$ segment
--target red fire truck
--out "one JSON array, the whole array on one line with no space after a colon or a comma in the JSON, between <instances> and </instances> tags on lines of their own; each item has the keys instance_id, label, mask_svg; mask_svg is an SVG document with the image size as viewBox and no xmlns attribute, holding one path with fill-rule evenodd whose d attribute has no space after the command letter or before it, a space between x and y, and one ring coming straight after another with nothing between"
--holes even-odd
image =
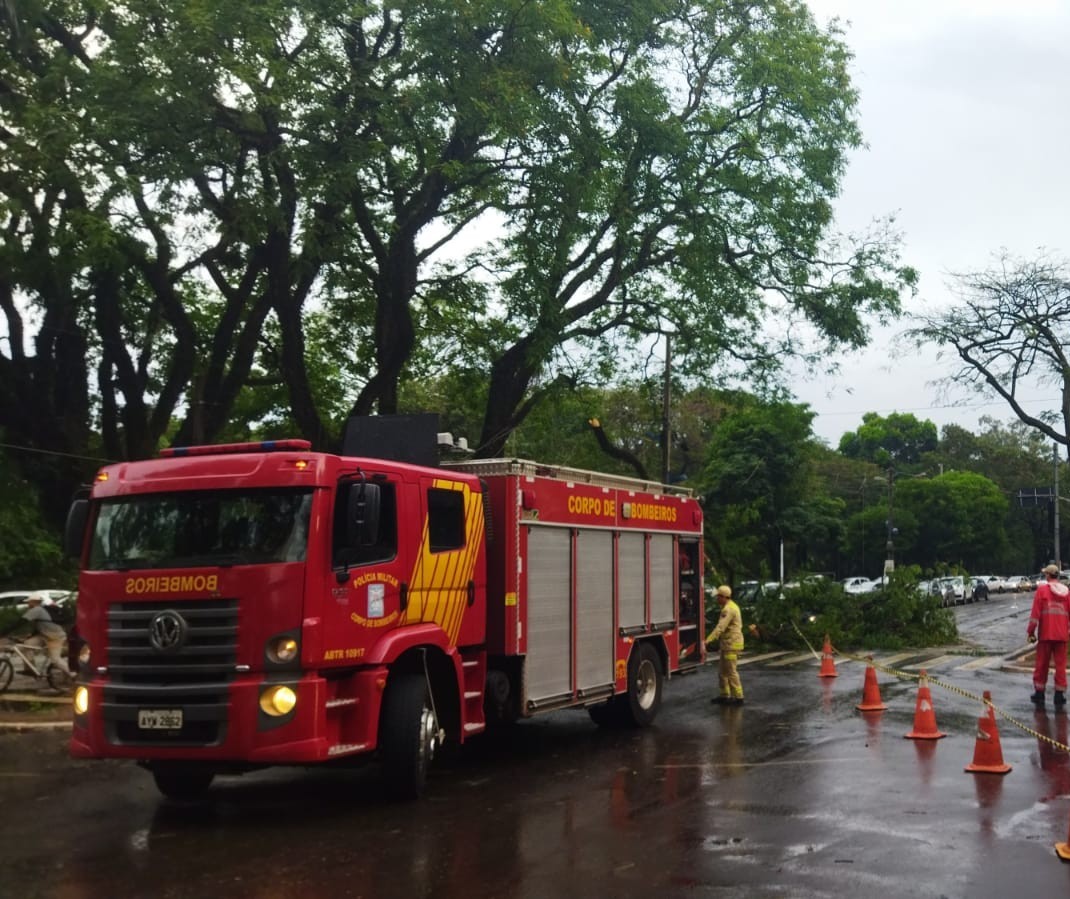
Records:
<instances>
[{"instance_id":1,"label":"red fire truck","mask_svg":"<svg viewBox=\"0 0 1070 899\"><path fill-rule=\"evenodd\" d=\"M170 449L157 458L101 468L89 496L75 501L67 527L67 547L81 558L77 628L83 639L70 752L80 758L129 758L148 768L165 796L190 798L207 790L214 776L266 766L379 757L393 793L415 797L423 791L430 761L444 738L462 742L488 725L567 707L586 707L597 724L650 724L659 708L664 680L703 662L702 511L688 489L513 459L424 464L396 460L387 440L372 439L376 454L320 454L301 439Z\"/></svg>"}]
</instances>

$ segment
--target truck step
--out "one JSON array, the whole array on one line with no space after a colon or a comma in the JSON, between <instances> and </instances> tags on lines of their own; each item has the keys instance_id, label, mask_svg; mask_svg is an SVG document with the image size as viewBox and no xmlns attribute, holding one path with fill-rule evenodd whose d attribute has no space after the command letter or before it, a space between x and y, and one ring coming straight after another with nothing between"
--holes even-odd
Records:
<instances>
[{"instance_id":1,"label":"truck step","mask_svg":"<svg viewBox=\"0 0 1070 899\"><path fill-rule=\"evenodd\" d=\"M471 668L478 667L481 663L479 659L469 659L462 662L463 668Z\"/></svg>"},{"instance_id":2,"label":"truck step","mask_svg":"<svg viewBox=\"0 0 1070 899\"><path fill-rule=\"evenodd\" d=\"M466 691L464 695L465 700L481 699L483 695L482 691L476 690L474 691Z\"/></svg>"},{"instance_id":3,"label":"truck step","mask_svg":"<svg viewBox=\"0 0 1070 899\"><path fill-rule=\"evenodd\" d=\"M363 751L369 749L368 744L337 744L328 748L328 756L335 756Z\"/></svg>"},{"instance_id":4,"label":"truck step","mask_svg":"<svg viewBox=\"0 0 1070 899\"><path fill-rule=\"evenodd\" d=\"M464 724L464 729L465 733L476 733L484 731L486 728L486 724L482 722L472 722Z\"/></svg>"},{"instance_id":5,"label":"truck step","mask_svg":"<svg viewBox=\"0 0 1070 899\"><path fill-rule=\"evenodd\" d=\"M326 707L327 709L357 704L360 701L354 697L337 698L326 701Z\"/></svg>"}]
</instances>

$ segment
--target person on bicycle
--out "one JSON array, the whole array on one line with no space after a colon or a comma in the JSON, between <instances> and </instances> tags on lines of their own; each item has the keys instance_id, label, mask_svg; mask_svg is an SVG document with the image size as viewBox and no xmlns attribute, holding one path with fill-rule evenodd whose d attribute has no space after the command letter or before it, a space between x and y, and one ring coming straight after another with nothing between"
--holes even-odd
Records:
<instances>
[{"instance_id":1,"label":"person on bicycle","mask_svg":"<svg viewBox=\"0 0 1070 899\"><path fill-rule=\"evenodd\" d=\"M44 593L37 592L29 595L26 600L28 608L9 633L16 631L26 632L25 624L29 623L29 635L21 639L23 643L43 649L47 653L50 663L66 670L62 658L62 651L66 636L62 627L53 621L44 605L46 597Z\"/></svg>"}]
</instances>

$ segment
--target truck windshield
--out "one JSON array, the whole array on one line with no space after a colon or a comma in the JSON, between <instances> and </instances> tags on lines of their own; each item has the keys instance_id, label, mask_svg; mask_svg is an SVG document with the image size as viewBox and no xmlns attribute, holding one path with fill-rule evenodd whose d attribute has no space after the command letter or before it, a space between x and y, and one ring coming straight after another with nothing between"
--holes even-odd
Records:
<instances>
[{"instance_id":1,"label":"truck windshield","mask_svg":"<svg viewBox=\"0 0 1070 899\"><path fill-rule=\"evenodd\" d=\"M264 490L181 492L102 500L94 527L88 568L95 570L254 564L303 561L305 557L311 505L310 489L270 489Z\"/></svg>"}]
</instances>

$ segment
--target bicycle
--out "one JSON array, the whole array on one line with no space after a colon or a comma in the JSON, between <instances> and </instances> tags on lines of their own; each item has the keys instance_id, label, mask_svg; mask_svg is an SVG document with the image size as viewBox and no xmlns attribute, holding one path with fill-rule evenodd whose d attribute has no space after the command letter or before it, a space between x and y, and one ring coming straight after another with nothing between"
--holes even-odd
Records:
<instances>
[{"instance_id":1,"label":"bicycle","mask_svg":"<svg viewBox=\"0 0 1070 899\"><path fill-rule=\"evenodd\" d=\"M35 662L35 657L41 653L41 648L35 645L15 642L8 642L0 646L0 693L6 691L12 680L15 672L15 659L19 660L37 681L43 680L57 692L66 692L73 687L76 678L69 671L45 658L43 670L40 662Z\"/></svg>"}]
</instances>

